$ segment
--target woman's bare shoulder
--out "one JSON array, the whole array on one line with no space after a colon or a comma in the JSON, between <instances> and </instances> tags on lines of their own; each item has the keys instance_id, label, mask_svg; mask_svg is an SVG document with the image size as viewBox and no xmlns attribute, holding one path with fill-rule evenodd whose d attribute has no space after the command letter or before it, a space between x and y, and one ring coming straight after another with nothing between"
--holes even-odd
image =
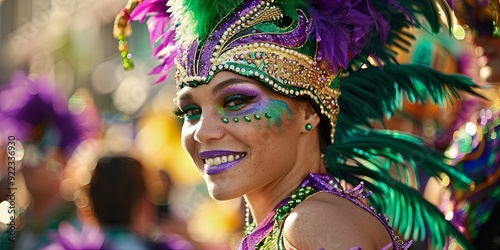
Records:
<instances>
[{"instance_id":1,"label":"woman's bare shoulder","mask_svg":"<svg viewBox=\"0 0 500 250\"><path fill-rule=\"evenodd\" d=\"M391 238L389 233L380 221L367 211L348 200L341 197L327 193L318 193L295 207L286 220L284 227L285 244L297 249L347 249L360 246L363 249L379 249L385 246L391 242Z\"/></svg>"}]
</instances>

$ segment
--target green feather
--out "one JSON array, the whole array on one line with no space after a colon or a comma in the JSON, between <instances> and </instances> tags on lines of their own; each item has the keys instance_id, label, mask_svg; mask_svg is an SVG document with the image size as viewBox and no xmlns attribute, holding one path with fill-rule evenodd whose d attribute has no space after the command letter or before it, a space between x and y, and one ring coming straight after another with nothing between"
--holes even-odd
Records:
<instances>
[{"instance_id":1,"label":"green feather","mask_svg":"<svg viewBox=\"0 0 500 250\"><path fill-rule=\"evenodd\" d=\"M446 173L456 185L463 188L469 186L471 180L451 166L447 165L442 161L445 157L441 154L433 151L424 145L423 141L412 135L384 130L353 128L345 137L326 148L326 156L328 171L332 174L354 185L363 180L368 190L374 191L369 202L379 211L393 219L392 224L406 239L412 238L416 240L421 240L427 237L431 238L431 242L435 248L442 248L448 237L447 233L451 232L458 242L464 246L470 245L451 223L445 220L444 216L438 209L423 198L417 190L403 183L413 182L418 184L417 180L403 179L402 175L409 179L409 172L417 173L417 167L430 176L441 177L441 173ZM387 173L397 173L396 176Z\"/></svg>"},{"instance_id":2,"label":"green feather","mask_svg":"<svg viewBox=\"0 0 500 250\"><path fill-rule=\"evenodd\" d=\"M391 168L399 168L399 171L411 172L416 173L417 167L430 176L435 176L439 178L441 173L446 173L455 183L459 188L468 188L471 182L471 180L459 171L443 162L446 157L441 153L434 151L425 145L421 139L409 134L385 130L356 128L353 128L345 138L327 147L329 151L334 150L333 154L338 155L340 154L349 156L351 158L358 158L370 163L387 174L387 166L378 164L381 158L389 162ZM359 154L360 150L365 154Z\"/></svg>"},{"instance_id":3,"label":"green feather","mask_svg":"<svg viewBox=\"0 0 500 250\"><path fill-rule=\"evenodd\" d=\"M366 48L355 58L351 61L350 66L347 71L352 72L358 70L362 65L370 67L375 67L368 59L370 57L375 57L384 65L392 63L397 63L397 53L394 47L404 51L408 51L415 37L409 29L414 26L426 30L430 33L436 33L440 32L443 25L440 14L444 16L447 21L451 35L453 15L445 0L417 0L398 0L399 4L405 9L408 10L411 16L411 20L404 14L398 11L394 11L390 5L384 0L371 0L374 6L386 19L389 23L391 28L385 44L382 43L379 35L373 37L372 41L373 45Z\"/></svg>"},{"instance_id":4,"label":"green feather","mask_svg":"<svg viewBox=\"0 0 500 250\"><path fill-rule=\"evenodd\" d=\"M243 0L172 0L168 2L171 11L177 19L178 27L177 37L183 44L189 44L196 39L200 39L200 41L204 41L218 24L221 19L229 13L232 13L237 6L243 2Z\"/></svg>"},{"instance_id":5,"label":"green feather","mask_svg":"<svg viewBox=\"0 0 500 250\"><path fill-rule=\"evenodd\" d=\"M402 108L403 97L406 95L412 101L421 103L425 103L429 100L432 102L443 106L459 99L459 90L474 94L473 87L477 86L469 78L459 75L453 75L445 74L423 65L414 64L402 65L391 64L384 66L383 70L376 68L361 69L342 80L340 86L342 94L339 99L339 107L349 107L349 109L343 109L338 116L338 121L336 131L336 140L347 135L350 128L357 125L372 127L372 122L377 122L383 124L384 118L389 118L398 110Z\"/></svg>"},{"instance_id":6,"label":"green feather","mask_svg":"<svg viewBox=\"0 0 500 250\"><path fill-rule=\"evenodd\" d=\"M393 227L397 231L407 240L411 238L415 240L423 240L426 236L430 238L434 249L442 249L449 236L455 238L457 242L467 249L474 249L470 242L454 227L434 205L425 200L418 191L394 179L384 171L376 171L365 168L361 163L354 166L346 164L328 162L328 166L332 171L336 171L338 177L345 180L352 185L357 185L360 181L364 182L367 189L374 192L369 198L370 205L374 206L378 212L382 212L391 219L389 222ZM334 159L328 157L327 161Z\"/></svg>"}]
</instances>

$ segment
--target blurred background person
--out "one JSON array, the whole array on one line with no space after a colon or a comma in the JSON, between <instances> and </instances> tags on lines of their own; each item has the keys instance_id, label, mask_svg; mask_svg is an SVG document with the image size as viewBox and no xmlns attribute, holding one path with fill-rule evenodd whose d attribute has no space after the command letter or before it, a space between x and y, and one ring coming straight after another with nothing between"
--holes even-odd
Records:
<instances>
[{"instance_id":1,"label":"blurred background person","mask_svg":"<svg viewBox=\"0 0 500 250\"><path fill-rule=\"evenodd\" d=\"M1 182L7 181L5 149L6 139L10 136L15 137L16 151L16 164L15 181L9 185L19 190L15 198L17 202L10 215L15 217L16 231L14 240L8 238L12 235L12 230L4 230L0 243L1 249L20 249L24 250L37 249L49 243L50 239L50 234L56 230L60 222L66 221L79 228L81 223L72 200L64 198L61 194L66 191L62 184L65 179L65 171L68 161L82 142L93 139L98 135L100 130L98 117L91 104L75 95L71 102L62 90L58 88L46 77L32 75L28 76L23 72L18 71L12 77L11 82L1 88L0 97L0 122L1 126L0 135L2 145ZM2 196L2 200L7 198Z\"/></svg>"},{"instance_id":2,"label":"blurred background person","mask_svg":"<svg viewBox=\"0 0 500 250\"><path fill-rule=\"evenodd\" d=\"M95 217L104 233L105 238L103 247L107 249L192 249L191 245L179 236L172 234L167 235L163 234L158 235L158 220L156 207L148 200L146 181L144 174L145 169L141 163L132 157L126 156L112 156L99 159L89 184L88 189L92 209Z\"/></svg>"}]
</instances>

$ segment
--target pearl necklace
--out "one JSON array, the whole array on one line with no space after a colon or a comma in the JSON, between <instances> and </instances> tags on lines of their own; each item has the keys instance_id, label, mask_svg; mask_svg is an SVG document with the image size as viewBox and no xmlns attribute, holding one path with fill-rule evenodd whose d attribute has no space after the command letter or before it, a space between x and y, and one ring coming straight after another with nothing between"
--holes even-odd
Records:
<instances>
[{"instance_id":1,"label":"pearl necklace","mask_svg":"<svg viewBox=\"0 0 500 250\"><path fill-rule=\"evenodd\" d=\"M249 203L245 201L246 212L245 217L245 223L244 234L247 235L248 235L255 229L256 225L255 221L250 222L251 216L250 209L248 204Z\"/></svg>"}]
</instances>

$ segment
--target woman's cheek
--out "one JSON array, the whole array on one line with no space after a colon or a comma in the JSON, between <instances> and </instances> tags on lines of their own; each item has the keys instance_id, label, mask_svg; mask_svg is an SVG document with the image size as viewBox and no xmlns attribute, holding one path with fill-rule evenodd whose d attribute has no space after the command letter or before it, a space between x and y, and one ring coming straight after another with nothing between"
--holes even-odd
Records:
<instances>
[{"instance_id":1,"label":"woman's cheek","mask_svg":"<svg viewBox=\"0 0 500 250\"><path fill-rule=\"evenodd\" d=\"M231 112L218 108L218 111L221 117L221 122L233 125L245 123L255 124L256 122L260 127L262 123L271 131L277 128L280 132L284 127L284 121L290 118L293 118L293 114L292 112L286 103L280 100L264 100L253 104L248 107L243 111L239 112Z\"/></svg>"},{"instance_id":2,"label":"woman's cheek","mask_svg":"<svg viewBox=\"0 0 500 250\"><path fill-rule=\"evenodd\" d=\"M181 142L184 149L191 157L193 157L194 147L194 134L191 127L185 122L184 123L182 128L181 137Z\"/></svg>"}]
</instances>

